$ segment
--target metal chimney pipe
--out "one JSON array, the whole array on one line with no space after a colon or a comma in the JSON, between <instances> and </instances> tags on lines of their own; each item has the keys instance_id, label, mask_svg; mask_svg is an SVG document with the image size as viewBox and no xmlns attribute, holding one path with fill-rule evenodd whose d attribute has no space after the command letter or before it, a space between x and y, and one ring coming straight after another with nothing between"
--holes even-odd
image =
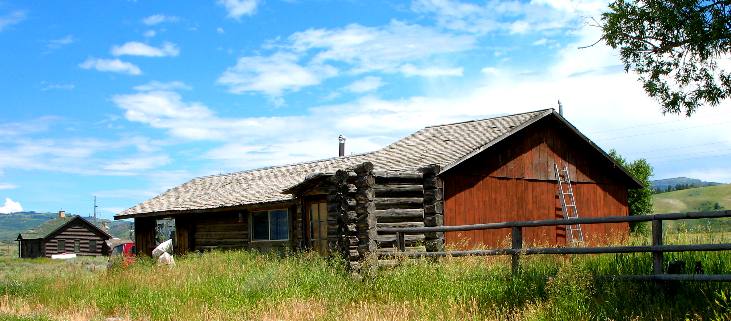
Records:
<instances>
[{"instance_id":1,"label":"metal chimney pipe","mask_svg":"<svg viewBox=\"0 0 731 321\"><path fill-rule=\"evenodd\" d=\"M561 102L560 101L559 99L558 103L559 115L563 116L563 106Z\"/></svg>"},{"instance_id":2,"label":"metal chimney pipe","mask_svg":"<svg viewBox=\"0 0 731 321\"><path fill-rule=\"evenodd\" d=\"M338 139L339 141L339 152L338 156L341 157L345 156L345 143L346 139L343 135L339 135Z\"/></svg>"}]
</instances>

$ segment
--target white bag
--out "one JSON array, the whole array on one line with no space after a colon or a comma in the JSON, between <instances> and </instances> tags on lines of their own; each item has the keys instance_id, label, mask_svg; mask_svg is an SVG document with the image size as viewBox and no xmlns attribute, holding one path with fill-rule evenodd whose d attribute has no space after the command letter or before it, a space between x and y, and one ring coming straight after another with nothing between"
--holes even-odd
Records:
<instances>
[{"instance_id":1,"label":"white bag","mask_svg":"<svg viewBox=\"0 0 731 321\"><path fill-rule=\"evenodd\" d=\"M163 265L174 266L175 264L174 259L172 255L168 253L163 253L158 259L158 265Z\"/></svg>"},{"instance_id":2,"label":"white bag","mask_svg":"<svg viewBox=\"0 0 731 321\"><path fill-rule=\"evenodd\" d=\"M165 253L171 253L173 249L172 240L173 239L170 239L166 241L157 246L152 252L152 254L153 258L157 258L164 254Z\"/></svg>"}]
</instances>

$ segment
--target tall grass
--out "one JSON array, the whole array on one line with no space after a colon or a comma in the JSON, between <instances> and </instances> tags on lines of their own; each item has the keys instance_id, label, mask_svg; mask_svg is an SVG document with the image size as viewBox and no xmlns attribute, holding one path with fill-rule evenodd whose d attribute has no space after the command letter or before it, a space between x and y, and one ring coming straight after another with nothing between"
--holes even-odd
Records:
<instances>
[{"instance_id":1,"label":"tall grass","mask_svg":"<svg viewBox=\"0 0 731 321\"><path fill-rule=\"evenodd\" d=\"M425 319L478 320L539 320L714 319L731 318L731 302L723 297L731 293L730 284L681 282L657 284L613 281L603 276L622 274L648 274L651 269L651 255L532 256L523 258L519 275L511 275L509 258L446 258L436 262L425 260L407 261L395 268L378 270L356 278L337 259L325 259L313 253L279 255L242 251L230 251L188 255L177 258L177 266L169 268L144 259L128 269L99 270L93 262L60 263L42 259L30 261L8 260L0 261L0 319L20 320L104 320L109 317L133 320L407 320ZM667 255L668 260L682 259L688 262L701 262L706 273L731 273L731 253L684 253Z\"/></svg>"}]
</instances>

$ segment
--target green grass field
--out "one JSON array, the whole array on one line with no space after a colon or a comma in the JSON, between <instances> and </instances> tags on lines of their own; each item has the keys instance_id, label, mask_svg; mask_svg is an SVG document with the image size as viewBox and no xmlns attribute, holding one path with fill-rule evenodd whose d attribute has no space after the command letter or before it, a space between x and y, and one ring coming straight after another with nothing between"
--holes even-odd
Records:
<instances>
[{"instance_id":1,"label":"green grass field","mask_svg":"<svg viewBox=\"0 0 731 321\"><path fill-rule=\"evenodd\" d=\"M731 184L695 188L658 194L653 194L653 205L654 213L660 213L681 212L705 210L710 210L709 205L711 207L717 203L725 209L731 209Z\"/></svg>"},{"instance_id":2,"label":"green grass field","mask_svg":"<svg viewBox=\"0 0 731 321\"><path fill-rule=\"evenodd\" d=\"M511 275L509 258L448 258L435 262L427 260L407 262L396 268L379 270L357 277L347 272L338 260L328 260L310 252L280 256L244 251L232 251L178 256L176 267L157 266L149 261L142 261L128 269L99 269L103 262L84 260L61 262L42 259L34 260L0 259L0 320L122 320L462 320L729 320L731 316L731 300L723 298L731 291L731 283L635 283L611 281L603 276L622 274L648 274L652 267L650 254L583 256L534 256L525 258L520 275ZM706 273L731 273L731 253L699 253L695 254L668 254L668 260L680 259L690 262L701 261Z\"/></svg>"},{"instance_id":3,"label":"green grass field","mask_svg":"<svg viewBox=\"0 0 731 321\"><path fill-rule=\"evenodd\" d=\"M16 258L18 255L17 250L18 252L18 247L17 249L18 243L0 242L0 258Z\"/></svg>"},{"instance_id":4,"label":"green grass field","mask_svg":"<svg viewBox=\"0 0 731 321\"><path fill-rule=\"evenodd\" d=\"M653 195L653 205L654 213L666 213L696 211L727 210L731 210L731 184L713 186L696 188L657 194ZM677 233L705 233L709 232L720 233L731 233L731 218L726 218L722 219L713 219L685 220L666 222L666 228Z\"/></svg>"}]
</instances>

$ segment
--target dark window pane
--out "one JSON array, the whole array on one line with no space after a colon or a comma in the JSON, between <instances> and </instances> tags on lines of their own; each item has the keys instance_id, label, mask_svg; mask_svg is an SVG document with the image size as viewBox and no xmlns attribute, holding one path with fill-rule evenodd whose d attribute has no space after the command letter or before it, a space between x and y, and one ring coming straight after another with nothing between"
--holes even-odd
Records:
<instances>
[{"instance_id":1,"label":"dark window pane","mask_svg":"<svg viewBox=\"0 0 731 321\"><path fill-rule=\"evenodd\" d=\"M97 245L96 240L90 240L89 243L89 248L90 252L94 252L96 251Z\"/></svg>"},{"instance_id":2,"label":"dark window pane","mask_svg":"<svg viewBox=\"0 0 731 321\"><path fill-rule=\"evenodd\" d=\"M79 253L80 251L80 240L75 240L74 243L74 251L75 253Z\"/></svg>"},{"instance_id":3,"label":"dark window pane","mask_svg":"<svg viewBox=\"0 0 731 321\"><path fill-rule=\"evenodd\" d=\"M267 212L256 212L252 214L252 222L253 240L269 240L269 221Z\"/></svg>"},{"instance_id":4,"label":"dark window pane","mask_svg":"<svg viewBox=\"0 0 731 321\"><path fill-rule=\"evenodd\" d=\"M288 212L285 210L276 210L270 212L271 220L271 240L284 240L288 239L289 230L288 227Z\"/></svg>"},{"instance_id":5,"label":"dark window pane","mask_svg":"<svg viewBox=\"0 0 731 321\"><path fill-rule=\"evenodd\" d=\"M57 243L57 253L61 253L65 252L65 240L58 240Z\"/></svg>"}]
</instances>

